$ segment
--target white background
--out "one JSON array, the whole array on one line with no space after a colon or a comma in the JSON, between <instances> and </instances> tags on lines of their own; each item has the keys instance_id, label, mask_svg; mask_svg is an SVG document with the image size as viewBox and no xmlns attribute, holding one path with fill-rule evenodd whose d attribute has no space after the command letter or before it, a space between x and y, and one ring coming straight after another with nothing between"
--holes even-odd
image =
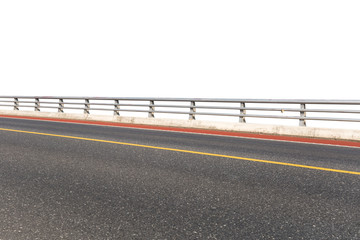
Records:
<instances>
[{"instance_id":1,"label":"white background","mask_svg":"<svg viewBox=\"0 0 360 240\"><path fill-rule=\"evenodd\" d=\"M5 0L0 2L0 95L41 95L159 97L209 97L232 98L320 98L359 99L360 61L360 1L320 1L316 0L304 1L279 0L269 1L248 1L146 0L117 1L71 0L52 1L48 0Z\"/></svg>"}]
</instances>

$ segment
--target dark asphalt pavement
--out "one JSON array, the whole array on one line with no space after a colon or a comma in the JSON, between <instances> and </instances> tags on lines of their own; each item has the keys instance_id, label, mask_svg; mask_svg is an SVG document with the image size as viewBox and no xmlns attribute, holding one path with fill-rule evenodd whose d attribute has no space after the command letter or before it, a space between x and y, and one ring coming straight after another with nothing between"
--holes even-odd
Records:
<instances>
[{"instance_id":1,"label":"dark asphalt pavement","mask_svg":"<svg viewBox=\"0 0 360 240\"><path fill-rule=\"evenodd\" d=\"M0 240L17 239L360 239L360 176L348 174L239 160L235 159L114 144L6 131L0 130ZM0 128L14 129L99 139L236 156L354 171L360 171L360 148L354 148L274 141L125 128L0 118Z\"/></svg>"}]
</instances>

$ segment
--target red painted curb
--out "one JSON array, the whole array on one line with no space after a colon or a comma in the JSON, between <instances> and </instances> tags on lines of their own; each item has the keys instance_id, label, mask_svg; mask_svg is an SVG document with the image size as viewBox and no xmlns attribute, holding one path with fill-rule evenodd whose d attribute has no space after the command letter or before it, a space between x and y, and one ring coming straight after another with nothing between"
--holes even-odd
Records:
<instances>
[{"instance_id":1,"label":"red painted curb","mask_svg":"<svg viewBox=\"0 0 360 240\"><path fill-rule=\"evenodd\" d=\"M132 124L124 123L110 122L98 121L82 120L64 119L52 118L34 117L22 116L4 115L0 115L0 117L5 118L12 118L33 120L37 120L59 122L86 124L96 125L111 126L145 129L170 131L190 133L194 133L214 135L239 137L248 138L261 139L283 141L320 144L341 146L354 147L360 147L360 142L352 141L312 138L298 137L288 136L274 135L260 134L241 132L235 132L215 130L173 127L149 125Z\"/></svg>"}]
</instances>

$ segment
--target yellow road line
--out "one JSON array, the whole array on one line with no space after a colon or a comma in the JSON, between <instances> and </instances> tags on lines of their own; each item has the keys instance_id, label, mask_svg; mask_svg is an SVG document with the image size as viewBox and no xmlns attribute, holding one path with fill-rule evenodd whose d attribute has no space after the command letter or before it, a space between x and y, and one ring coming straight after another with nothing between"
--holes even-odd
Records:
<instances>
[{"instance_id":1,"label":"yellow road line","mask_svg":"<svg viewBox=\"0 0 360 240\"><path fill-rule=\"evenodd\" d=\"M235 159L248 161L264 163L296 167L309 169L325 171L350 174L360 175L360 172L351 171L336 169L327 168L305 165L297 164L282 162L273 161L242 157L227 155L218 154L203 152L194 151L179 149L170 148L147 145L136 144L123 142L105 140L80 137L55 134L36 132L11 129L0 128L0 131L16 132L21 133L33 134L45 136L59 137L64 138L81 140L97 142L108 143L145 148L156 149L170 151L186 153L217 157Z\"/></svg>"}]
</instances>

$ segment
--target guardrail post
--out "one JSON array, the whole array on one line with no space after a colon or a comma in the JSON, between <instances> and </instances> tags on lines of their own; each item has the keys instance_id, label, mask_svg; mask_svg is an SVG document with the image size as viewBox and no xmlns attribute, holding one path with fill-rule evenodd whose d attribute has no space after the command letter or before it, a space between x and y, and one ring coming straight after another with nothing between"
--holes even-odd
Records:
<instances>
[{"instance_id":1,"label":"guardrail post","mask_svg":"<svg viewBox=\"0 0 360 240\"><path fill-rule=\"evenodd\" d=\"M306 119L305 121L306 116L306 112L304 111L300 111L300 113L299 126L301 126L305 127L306 125ZM306 109L306 105L303 103L300 104L300 109L303 110L305 110Z\"/></svg>"},{"instance_id":2,"label":"guardrail post","mask_svg":"<svg viewBox=\"0 0 360 240\"><path fill-rule=\"evenodd\" d=\"M59 99L58 107L58 111L59 113L63 113L64 112L63 108L64 110L64 103L63 99Z\"/></svg>"},{"instance_id":3,"label":"guardrail post","mask_svg":"<svg viewBox=\"0 0 360 240\"><path fill-rule=\"evenodd\" d=\"M35 111L40 111L40 102L39 98L35 98Z\"/></svg>"},{"instance_id":4,"label":"guardrail post","mask_svg":"<svg viewBox=\"0 0 360 240\"><path fill-rule=\"evenodd\" d=\"M149 110L148 115L149 118L153 118L155 117L154 114L155 110L155 106L154 106L155 104L153 100L150 100Z\"/></svg>"},{"instance_id":5,"label":"guardrail post","mask_svg":"<svg viewBox=\"0 0 360 240\"><path fill-rule=\"evenodd\" d=\"M190 112L189 116L189 120L194 120L196 119L195 117L196 109L195 105L196 107L195 101L191 101Z\"/></svg>"},{"instance_id":6,"label":"guardrail post","mask_svg":"<svg viewBox=\"0 0 360 240\"><path fill-rule=\"evenodd\" d=\"M241 102L240 105L240 113L239 122L242 123L246 123L245 114L246 116L245 102Z\"/></svg>"},{"instance_id":7,"label":"guardrail post","mask_svg":"<svg viewBox=\"0 0 360 240\"><path fill-rule=\"evenodd\" d=\"M85 99L85 103L84 114L90 114L89 109L90 111L90 103L89 99Z\"/></svg>"},{"instance_id":8,"label":"guardrail post","mask_svg":"<svg viewBox=\"0 0 360 240\"><path fill-rule=\"evenodd\" d=\"M14 110L19 110L19 103L18 98L14 98Z\"/></svg>"},{"instance_id":9,"label":"guardrail post","mask_svg":"<svg viewBox=\"0 0 360 240\"><path fill-rule=\"evenodd\" d=\"M120 110L119 104L119 100L114 100L114 115L116 116L120 116L119 110Z\"/></svg>"}]
</instances>

